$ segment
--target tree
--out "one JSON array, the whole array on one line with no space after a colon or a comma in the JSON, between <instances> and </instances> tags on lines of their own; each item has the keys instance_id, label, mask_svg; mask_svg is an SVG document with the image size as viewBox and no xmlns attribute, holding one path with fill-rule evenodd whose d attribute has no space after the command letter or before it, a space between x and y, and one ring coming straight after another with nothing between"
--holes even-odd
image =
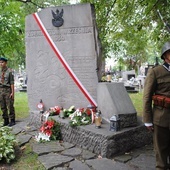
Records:
<instances>
[{"instance_id":1,"label":"tree","mask_svg":"<svg viewBox=\"0 0 170 170\"><path fill-rule=\"evenodd\" d=\"M14 68L18 68L18 65L25 65L25 38L24 40L25 34L25 19L26 15L36 12L41 9L50 6L65 4L69 4L68 0L53 0L51 3L51 0L1 0L0 3L0 33L1 31L0 37L1 41L0 42L0 55L5 56L10 59L10 66Z\"/></svg>"},{"instance_id":2,"label":"tree","mask_svg":"<svg viewBox=\"0 0 170 170\"><path fill-rule=\"evenodd\" d=\"M88 2L94 4L96 12L96 16L97 24L102 45L103 57L105 58L114 56L115 59L123 58L127 61L133 60L137 63L146 62L150 56L158 56L160 53L160 49L163 43L169 39L170 27L170 9L169 11L170 1L168 0L149 0L131 0L133 1L125 0L81 0L81 2ZM25 63L25 47L24 38L25 16L36 11L46 7L57 5L69 4L69 0L0 0L0 29L1 33L0 38L1 38L0 47L0 55L4 55L8 57L16 68L20 64Z\"/></svg>"},{"instance_id":3,"label":"tree","mask_svg":"<svg viewBox=\"0 0 170 170\"><path fill-rule=\"evenodd\" d=\"M22 11L19 9L20 5L17 3L14 4L14 2L8 0L6 1L1 1L0 4L0 33L1 31L0 38L1 39L0 46L0 51L1 55L4 55L12 60L12 61L16 59L17 55L23 55L24 44L22 43L24 39L23 33L24 31L23 32L24 25L23 27L23 22L21 22ZM20 56L19 58L18 56L17 60L21 60Z\"/></svg>"},{"instance_id":4,"label":"tree","mask_svg":"<svg viewBox=\"0 0 170 170\"><path fill-rule=\"evenodd\" d=\"M169 39L169 35L170 31L168 22L169 18L168 17L170 12L169 8L170 4L169 0L164 1L160 0L131 0L133 1L125 0L104 0L100 1L92 0L81 0L81 2L89 2L95 5L96 13L96 18L103 49L103 54L105 57L109 57L113 56L118 58L122 58L126 59L126 57L130 58L139 63L146 61L150 55L160 54L160 49L163 43ZM162 20L159 14L160 12L163 18Z\"/></svg>"}]
</instances>

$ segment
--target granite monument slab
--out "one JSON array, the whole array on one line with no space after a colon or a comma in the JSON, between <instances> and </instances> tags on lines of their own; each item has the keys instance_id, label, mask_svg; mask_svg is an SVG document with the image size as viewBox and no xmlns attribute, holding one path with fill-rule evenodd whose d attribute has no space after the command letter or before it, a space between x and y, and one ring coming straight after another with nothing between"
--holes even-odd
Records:
<instances>
[{"instance_id":1,"label":"granite monument slab","mask_svg":"<svg viewBox=\"0 0 170 170\"><path fill-rule=\"evenodd\" d=\"M98 35L95 20L95 16L94 7L89 4L79 4L77 5L68 5L46 8L35 14L28 15L26 18L26 35L25 39L26 43L26 67L28 79L27 86L28 101L30 110L33 111L37 109L36 104L42 99L46 109L57 105L66 108L68 108L73 105L76 107L87 107L88 104L91 104L91 99L96 105L97 93L97 86L100 76L102 62L100 50L100 43L98 39ZM58 53L57 55L54 47L56 47ZM38 23L37 19L38 17L41 23ZM45 30L47 35L43 34ZM50 42L47 40L50 36Z\"/></svg>"}]
</instances>

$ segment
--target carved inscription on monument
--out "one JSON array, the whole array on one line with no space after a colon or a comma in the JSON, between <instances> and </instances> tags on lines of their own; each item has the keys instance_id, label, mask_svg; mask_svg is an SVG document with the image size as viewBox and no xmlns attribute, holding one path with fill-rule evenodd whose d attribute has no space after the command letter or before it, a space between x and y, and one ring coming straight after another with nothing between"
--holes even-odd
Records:
<instances>
[{"instance_id":1,"label":"carved inscription on monument","mask_svg":"<svg viewBox=\"0 0 170 170\"><path fill-rule=\"evenodd\" d=\"M84 27L78 28L79 27L75 28L61 29L60 28L60 32L57 30L51 29L53 30L47 30L50 36L59 35L63 35L61 36L72 34L86 34L93 33L93 28L91 27ZM31 30L26 32L26 37L38 37L43 36L43 34L41 30Z\"/></svg>"}]
</instances>

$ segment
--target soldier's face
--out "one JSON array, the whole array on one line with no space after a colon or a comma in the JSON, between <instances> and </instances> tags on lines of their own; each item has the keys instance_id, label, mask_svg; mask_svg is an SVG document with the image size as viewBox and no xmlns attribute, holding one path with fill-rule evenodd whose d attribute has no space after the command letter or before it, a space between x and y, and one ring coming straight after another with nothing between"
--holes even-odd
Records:
<instances>
[{"instance_id":1,"label":"soldier's face","mask_svg":"<svg viewBox=\"0 0 170 170\"><path fill-rule=\"evenodd\" d=\"M6 67L7 64L8 63L2 60L0 60L0 67L2 68Z\"/></svg>"},{"instance_id":2,"label":"soldier's face","mask_svg":"<svg viewBox=\"0 0 170 170\"><path fill-rule=\"evenodd\" d=\"M167 51L165 54L165 62L170 63L170 51Z\"/></svg>"}]
</instances>

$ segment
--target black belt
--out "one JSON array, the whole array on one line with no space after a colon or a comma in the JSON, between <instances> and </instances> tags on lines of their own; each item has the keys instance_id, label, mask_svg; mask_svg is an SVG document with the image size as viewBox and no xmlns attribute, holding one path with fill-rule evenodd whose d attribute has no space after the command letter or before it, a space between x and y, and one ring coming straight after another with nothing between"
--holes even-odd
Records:
<instances>
[{"instance_id":1,"label":"black belt","mask_svg":"<svg viewBox=\"0 0 170 170\"><path fill-rule=\"evenodd\" d=\"M0 85L0 88L6 88L6 89L11 87L9 86Z\"/></svg>"}]
</instances>

